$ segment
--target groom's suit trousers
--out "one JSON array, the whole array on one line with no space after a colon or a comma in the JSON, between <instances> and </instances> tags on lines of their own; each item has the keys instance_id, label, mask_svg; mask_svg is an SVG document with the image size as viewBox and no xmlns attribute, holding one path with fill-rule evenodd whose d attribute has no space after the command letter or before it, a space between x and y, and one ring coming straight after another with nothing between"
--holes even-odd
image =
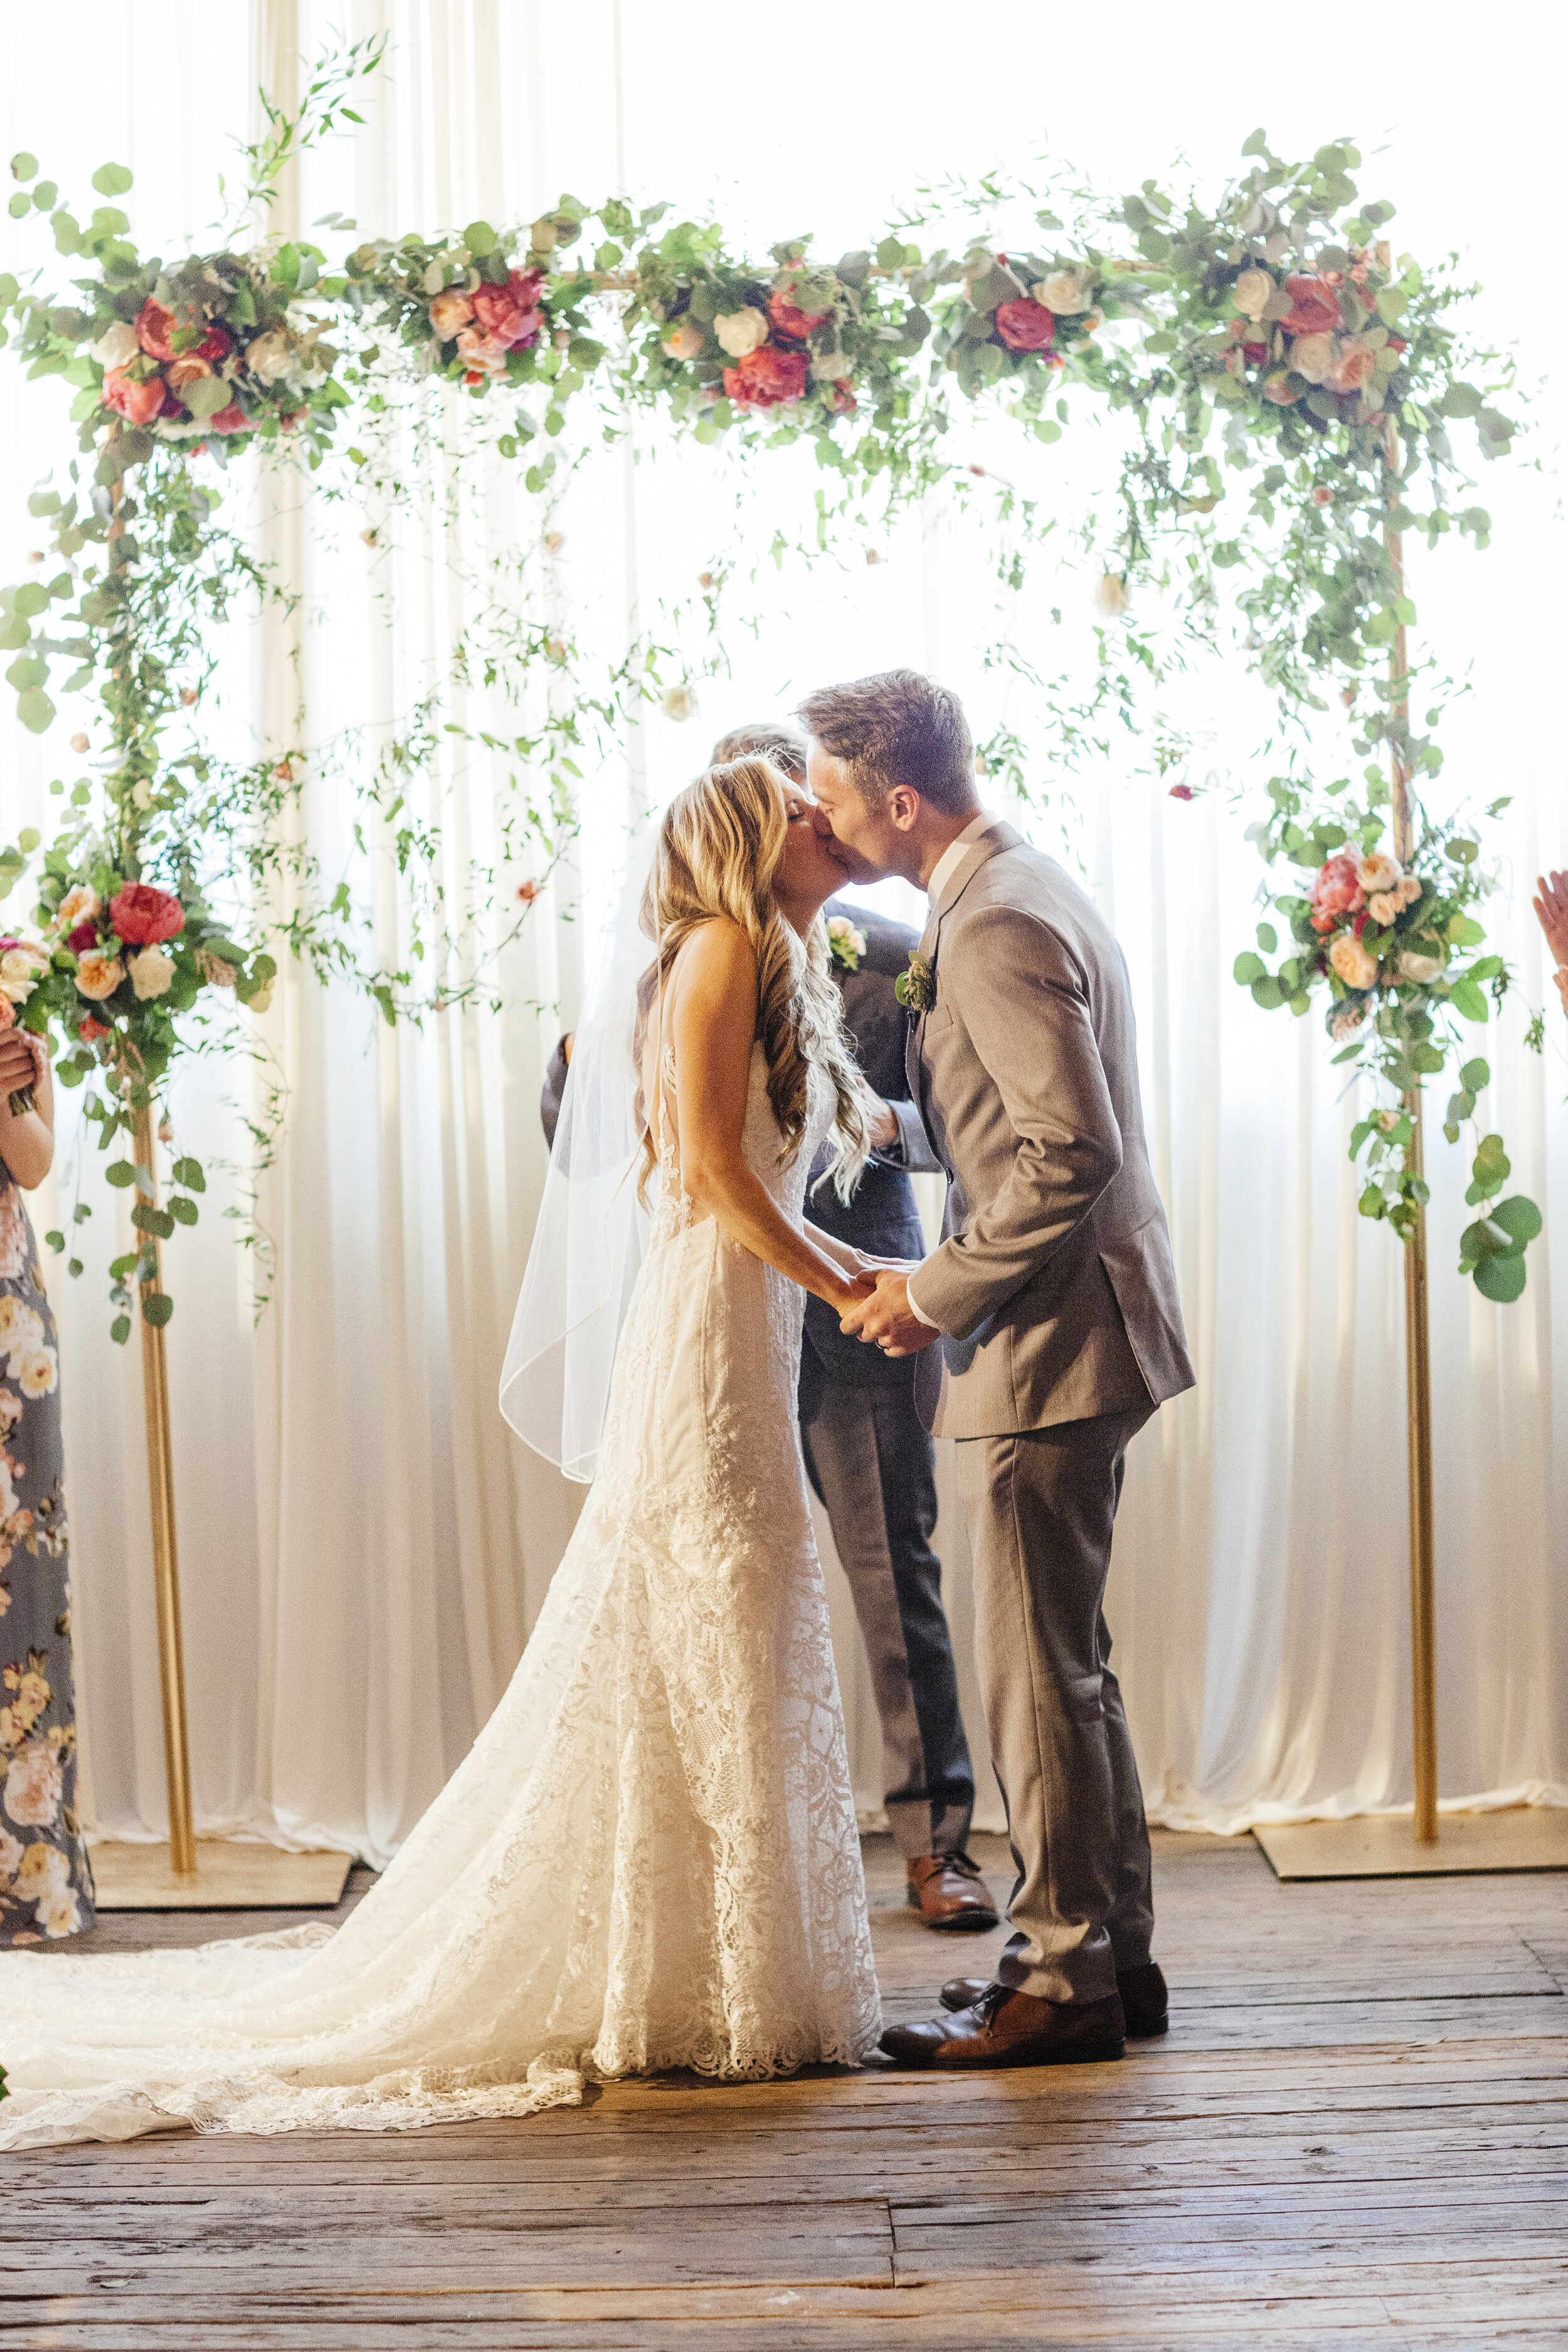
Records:
<instances>
[{"instance_id":1,"label":"groom's suit trousers","mask_svg":"<svg viewBox=\"0 0 1568 2352\"><path fill-rule=\"evenodd\" d=\"M1008 1912L1013 1933L995 1972L1004 1983L1053 2001L1092 2000L1114 1991L1116 1973L1148 1961L1152 1925L1151 1853L1136 1765L1101 1609L1127 1444L1152 1411L1152 1405L956 1444L958 1488L973 1559L977 1662L994 1768L1005 1798L1016 1881Z\"/></svg>"}]
</instances>

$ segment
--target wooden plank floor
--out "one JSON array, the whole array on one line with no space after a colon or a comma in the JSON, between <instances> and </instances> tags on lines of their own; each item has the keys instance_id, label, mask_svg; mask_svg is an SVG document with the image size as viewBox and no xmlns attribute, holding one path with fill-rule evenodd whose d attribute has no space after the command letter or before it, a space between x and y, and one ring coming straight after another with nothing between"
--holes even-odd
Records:
<instances>
[{"instance_id":1,"label":"wooden plank floor","mask_svg":"<svg viewBox=\"0 0 1568 2352\"><path fill-rule=\"evenodd\" d=\"M1116 2064L943 2079L867 2073L722 2089L679 2078L592 2090L584 2108L469 2128L256 2140L185 2137L0 2158L0 2340L72 2352L511 2352L531 2347L677 2347L1125 2346L1562 2347L1568 2340L1568 1881L1554 1875L1281 1886L1251 1842L1157 1834L1160 1951L1174 1989L1173 2032ZM902 1907L900 1867L886 1838L867 1841L879 1963L890 2016L926 2014L943 1975L983 1968L1002 1939L932 1937ZM278 1920L115 1919L90 1945L199 1941ZM1000 1841L975 1841L999 1893L1006 1885Z\"/></svg>"}]
</instances>

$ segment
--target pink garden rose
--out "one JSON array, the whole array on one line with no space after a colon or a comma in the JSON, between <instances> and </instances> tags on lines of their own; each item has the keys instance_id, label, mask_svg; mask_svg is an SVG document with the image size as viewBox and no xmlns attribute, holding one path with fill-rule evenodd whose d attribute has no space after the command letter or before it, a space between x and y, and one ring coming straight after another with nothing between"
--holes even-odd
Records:
<instances>
[{"instance_id":1,"label":"pink garden rose","mask_svg":"<svg viewBox=\"0 0 1568 2352\"><path fill-rule=\"evenodd\" d=\"M135 328L142 351L156 361L166 362L174 357L172 337L175 325L174 313L149 297L137 316Z\"/></svg>"},{"instance_id":2,"label":"pink garden rose","mask_svg":"<svg viewBox=\"0 0 1568 2352\"><path fill-rule=\"evenodd\" d=\"M11 1760L5 1781L4 1802L11 1820L19 1826L49 1826L59 1813L63 1791L63 1773L58 1762L43 1738L27 1739Z\"/></svg>"},{"instance_id":3,"label":"pink garden rose","mask_svg":"<svg viewBox=\"0 0 1568 2352\"><path fill-rule=\"evenodd\" d=\"M255 420L236 402L230 402L227 405L205 421L205 430L226 436L236 434L253 429Z\"/></svg>"},{"instance_id":4,"label":"pink garden rose","mask_svg":"<svg viewBox=\"0 0 1568 2352\"><path fill-rule=\"evenodd\" d=\"M1055 316L1049 310L1031 298L1021 298L999 306L994 315L995 331L1002 341L1011 350L1026 352L1042 352L1052 343L1056 327Z\"/></svg>"},{"instance_id":5,"label":"pink garden rose","mask_svg":"<svg viewBox=\"0 0 1568 2352\"><path fill-rule=\"evenodd\" d=\"M1359 912L1365 904L1365 896L1357 875L1356 859L1342 852L1326 862L1314 878L1310 895L1312 909L1311 927L1321 934L1332 930L1344 916Z\"/></svg>"},{"instance_id":6,"label":"pink garden rose","mask_svg":"<svg viewBox=\"0 0 1568 2352\"><path fill-rule=\"evenodd\" d=\"M1323 380L1330 390L1342 394L1361 391L1369 383L1374 373L1375 355L1367 344L1354 338L1342 341L1336 359Z\"/></svg>"},{"instance_id":7,"label":"pink garden rose","mask_svg":"<svg viewBox=\"0 0 1568 2352\"><path fill-rule=\"evenodd\" d=\"M142 381L137 381L123 369L111 369L105 373L102 393L103 404L136 426L149 425L163 413L167 388L162 376L155 373Z\"/></svg>"}]
</instances>

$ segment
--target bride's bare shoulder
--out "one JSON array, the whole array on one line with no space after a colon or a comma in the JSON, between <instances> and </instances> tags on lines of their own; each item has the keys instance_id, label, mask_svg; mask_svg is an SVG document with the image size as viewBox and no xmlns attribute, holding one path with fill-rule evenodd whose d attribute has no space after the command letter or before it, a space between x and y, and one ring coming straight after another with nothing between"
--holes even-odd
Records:
<instances>
[{"instance_id":1,"label":"bride's bare shoulder","mask_svg":"<svg viewBox=\"0 0 1568 2352\"><path fill-rule=\"evenodd\" d=\"M675 961L672 978L682 988L728 992L742 984L755 985L756 956L751 940L741 924L726 917L713 917L695 926L681 943Z\"/></svg>"}]
</instances>

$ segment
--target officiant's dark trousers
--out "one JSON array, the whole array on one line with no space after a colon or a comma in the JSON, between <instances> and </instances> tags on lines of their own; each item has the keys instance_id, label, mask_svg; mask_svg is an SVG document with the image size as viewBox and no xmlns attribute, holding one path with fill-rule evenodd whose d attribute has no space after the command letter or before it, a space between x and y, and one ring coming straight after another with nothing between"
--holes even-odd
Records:
<instances>
[{"instance_id":1,"label":"officiant's dark trousers","mask_svg":"<svg viewBox=\"0 0 1568 2352\"><path fill-rule=\"evenodd\" d=\"M1008 1913L1013 1933L995 1971L1004 1984L1057 2002L1095 2000L1114 1991L1116 1973L1148 1962L1152 1925L1150 1847L1142 1792L1102 1607L1127 1444L1152 1411L1149 1406L1016 1433L959 1441L956 1449L959 1492L973 1559L977 1663L995 1771L1005 1797L1016 1880Z\"/></svg>"},{"instance_id":2,"label":"officiant's dark trousers","mask_svg":"<svg viewBox=\"0 0 1568 2352\"><path fill-rule=\"evenodd\" d=\"M914 1412L911 1379L863 1386L803 1376L800 1436L811 1485L826 1507L865 1643L882 1732L885 1804L892 1836L905 1857L961 1852L967 1840L974 1795L973 1770L960 1712L955 1664L941 1593L941 1563L931 1544L938 1512L931 1443Z\"/></svg>"}]
</instances>

